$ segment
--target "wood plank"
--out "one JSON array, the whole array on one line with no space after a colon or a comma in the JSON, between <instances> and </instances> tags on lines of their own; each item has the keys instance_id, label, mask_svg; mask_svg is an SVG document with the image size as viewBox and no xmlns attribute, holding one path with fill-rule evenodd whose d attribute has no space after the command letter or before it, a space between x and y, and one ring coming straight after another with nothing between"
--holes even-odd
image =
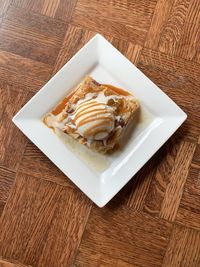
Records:
<instances>
[{"instance_id":1,"label":"wood plank","mask_svg":"<svg viewBox=\"0 0 200 267\"><path fill-rule=\"evenodd\" d=\"M42 8L42 6L43 4L41 0L29 1L31 0L14 0L13 3L14 6L21 7L18 9L24 9L28 11L31 11L35 13L39 13Z\"/></svg>"},{"instance_id":2,"label":"wood plank","mask_svg":"<svg viewBox=\"0 0 200 267\"><path fill-rule=\"evenodd\" d=\"M112 43L113 46L117 48L120 52L128 58L133 64L137 65L142 48L140 45L125 41L121 39L116 38L108 35L103 35L108 41Z\"/></svg>"},{"instance_id":3,"label":"wood plank","mask_svg":"<svg viewBox=\"0 0 200 267\"><path fill-rule=\"evenodd\" d=\"M135 210L142 211L144 206L146 197L149 191L149 186L150 188L152 178L156 169L156 156L157 158L156 154L128 183L124 186L110 202L110 203L113 208L118 208L120 205L120 207L127 206Z\"/></svg>"},{"instance_id":4,"label":"wood plank","mask_svg":"<svg viewBox=\"0 0 200 267\"><path fill-rule=\"evenodd\" d=\"M156 48L158 48L159 46L160 51L164 52L165 51L171 53L176 45L177 42L179 42L182 32L186 17L187 11L189 4L190 0L176 0L172 3L171 1L170 9L170 13L166 14L169 16L165 16L165 22L163 26L162 24L162 30L160 34L159 42ZM164 47L164 46L166 46L166 51Z\"/></svg>"},{"instance_id":5,"label":"wood plank","mask_svg":"<svg viewBox=\"0 0 200 267\"><path fill-rule=\"evenodd\" d=\"M5 203L0 201L0 217L3 212L3 208L4 210Z\"/></svg>"},{"instance_id":6,"label":"wood plank","mask_svg":"<svg viewBox=\"0 0 200 267\"><path fill-rule=\"evenodd\" d=\"M9 91L8 86L6 82L0 82L0 119L2 119L3 114L7 104L9 97Z\"/></svg>"},{"instance_id":7,"label":"wood plank","mask_svg":"<svg viewBox=\"0 0 200 267\"><path fill-rule=\"evenodd\" d=\"M5 20L8 24L8 20L12 25L14 24L20 27L23 27L37 33L42 35L49 36L54 39L60 41L62 41L64 33L64 28L66 24L61 21L44 16L41 16L40 14L29 12L28 11L21 8L19 8L15 6L11 6L8 11ZM34 0L33 3L35 2Z\"/></svg>"},{"instance_id":8,"label":"wood plank","mask_svg":"<svg viewBox=\"0 0 200 267\"><path fill-rule=\"evenodd\" d=\"M176 0L170 13L168 20L165 25L162 32L158 49L162 52L175 55L190 60L194 59L194 61L200 62L199 59L199 38L200 30L199 32L200 14L200 6L198 0L191 0L193 1L185 0Z\"/></svg>"},{"instance_id":9,"label":"wood plank","mask_svg":"<svg viewBox=\"0 0 200 267\"><path fill-rule=\"evenodd\" d=\"M93 207L91 214L89 218L75 262L75 266L120 266L120 262L124 266L148 266L161 266L171 231L171 224L164 221L155 219L126 207L114 208L111 203L110 205L103 209Z\"/></svg>"},{"instance_id":10,"label":"wood plank","mask_svg":"<svg viewBox=\"0 0 200 267\"><path fill-rule=\"evenodd\" d=\"M61 48L55 64L53 73L55 74L77 51L95 35L95 32L90 31L83 29L83 28L70 25L69 26L67 29L65 37Z\"/></svg>"},{"instance_id":11,"label":"wood plank","mask_svg":"<svg viewBox=\"0 0 200 267\"><path fill-rule=\"evenodd\" d=\"M141 1L137 0L133 1L122 1L118 0L112 1L105 0L101 1L96 0L92 2L88 0L79 0L76 5L72 20L72 23L88 28L94 31L97 31L103 34L107 34L120 39L124 39L140 45L144 44L145 38L150 25L156 3L156 1L147 1L143 0Z\"/></svg>"},{"instance_id":12,"label":"wood plank","mask_svg":"<svg viewBox=\"0 0 200 267\"><path fill-rule=\"evenodd\" d=\"M160 40L159 49L161 52L172 53L180 40L181 36L183 32L183 28L185 23L187 11L189 6L190 1L188 0L181 1L175 0L174 4L170 13L170 15L164 27Z\"/></svg>"},{"instance_id":13,"label":"wood plank","mask_svg":"<svg viewBox=\"0 0 200 267\"><path fill-rule=\"evenodd\" d=\"M10 260L6 260L8 259L2 258L0 255L0 267L33 267L29 265L25 265L20 263L16 261Z\"/></svg>"},{"instance_id":14,"label":"wood plank","mask_svg":"<svg viewBox=\"0 0 200 267\"><path fill-rule=\"evenodd\" d=\"M162 205L165 194L166 188L170 181L170 176L175 162L176 156L181 145L181 140L179 137L179 133L177 132L171 137L163 147L159 150L155 156L156 157L154 166L155 170L154 170L146 197L144 201L143 210L153 216L159 217L159 215Z\"/></svg>"},{"instance_id":15,"label":"wood plank","mask_svg":"<svg viewBox=\"0 0 200 267\"><path fill-rule=\"evenodd\" d=\"M144 48L142 51L139 62L141 66L148 66L157 70L157 80L159 85L164 85L170 87L177 88L181 88L179 87L185 88L191 85L192 89L198 88L200 70L199 69L199 65L191 61L188 61L181 58L172 56L156 51L150 49ZM166 75L161 75L160 71L162 71Z\"/></svg>"},{"instance_id":16,"label":"wood plank","mask_svg":"<svg viewBox=\"0 0 200 267\"><path fill-rule=\"evenodd\" d=\"M196 143L199 136L200 130L198 119L199 121L198 115L200 111L199 103L200 95L198 88L199 88L200 82L199 78L200 76L200 70L199 65L193 62L189 61L179 58L171 56L155 51L144 48L141 53L138 64L138 68L154 82L173 99L174 99L177 104L181 106L186 113L188 113L188 118L182 127L182 135L186 141L191 141Z\"/></svg>"},{"instance_id":17,"label":"wood plank","mask_svg":"<svg viewBox=\"0 0 200 267\"><path fill-rule=\"evenodd\" d=\"M53 72L55 73L79 50L97 33L80 27L79 26L69 25L61 48L54 67L54 71ZM116 38L106 35L103 36L109 41L123 54L131 61L135 64L137 64L142 47L139 45L132 44L120 39Z\"/></svg>"},{"instance_id":18,"label":"wood plank","mask_svg":"<svg viewBox=\"0 0 200 267\"><path fill-rule=\"evenodd\" d=\"M134 64L137 65L137 64L139 60L140 54L142 50L142 46L135 44L137 45L130 43L129 42L127 50L124 55Z\"/></svg>"},{"instance_id":19,"label":"wood plank","mask_svg":"<svg viewBox=\"0 0 200 267\"><path fill-rule=\"evenodd\" d=\"M57 18L67 22L70 22L72 17L72 15L74 11L75 6L77 2L77 0L61 0L63 1L59 1L59 4L56 10L55 14L55 18Z\"/></svg>"},{"instance_id":20,"label":"wood plank","mask_svg":"<svg viewBox=\"0 0 200 267\"><path fill-rule=\"evenodd\" d=\"M169 1L159 0L157 3L150 28L146 39L145 46L149 48L163 52L167 54L176 56L190 60L193 60L199 63L200 61L200 55L199 36L200 32L199 28L200 18L200 8L198 0L181 0Z\"/></svg>"},{"instance_id":21,"label":"wood plank","mask_svg":"<svg viewBox=\"0 0 200 267\"><path fill-rule=\"evenodd\" d=\"M162 266L165 267L178 266L185 267L190 266L194 267L198 267L200 263L200 232L195 231L178 225L175 225L173 229L173 230L165 257Z\"/></svg>"},{"instance_id":22,"label":"wood plank","mask_svg":"<svg viewBox=\"0 0 200 267\"><path fill-rule=\"evenodd\" d=\"M64 37L64 35L66 28L65 24L55 20L51 19L47 20L44 16L38 17L37 15L30 13L25 13L17 8L11 7L8 12L4 20L0 29L0 49L9 52L19 55L23 57L32 59L41 62L53 65L57 56ZM43 30L47 28L49 29L47 31ZM19 15L21 19L18 18ZM27 22L28 18L30 20ZM39 19L40 25L38 22Z\"/></svg>"},{"instance_id":23,"label":"wood plank","mask_svg":"<svg viewBox=\"0 0 200 267\"><path fill-rule=\"evenodd\" d=\"M0 51L0 75L2 80L5 81L9 81L10 84L15 85L17 84L18 86L28 88L28 89L33 91L37 91L48 81L51 76L52 68L50 65L39 62L16 55L15 54L4 51Z\"/></svg>"},{"instance_id":24,"label":"wood plank","mask_svg":"<svg viewBox=\"0 0 200 267\"><path fill-rule=\"evenodd\" d=\"M198 201L199 204L200 198L198 195L189 195L189 194L184 192L177 214L176 218L176 222L184 226L192 228L198 231L200 231L200 212L199 207L197 207L196 203L193 202Z\"/></svg>"},{"instance_id":25,"label":"wood plank","mask_svg":"<svg viewBox=\"0 0 200 267\"><path fill-rule=\"evenodd\" d=\"M13 184L15 177L15 172L9 169L4 167L5 166L0 166L0 201L5 202L6 202L7 199L9 195L9 192Z\"/></svg>"},{"instance_id":26,"label":"wood plank","mask_svg":"<svg viewBox=\"0 0 200 267\"><path fill-rule=\"evenodd\" d=\"M127 207L127 206L131 207L135 204L132 204L132 195L134 191L135 187L134 186L137 179L138 178L133 177L120 191L116 194L110 202L109 202L113 209L118 209L119 205L121 207ZM139 208L138 209L139 211Z\"/></svg>"},{"instance_id":27,"label":"wood plank","mask_svg":"<svg viewBox=\"0 0 200 267\"><path fill-rule=\"evenodd\" d=\"M133 186L127 202L127 205L137 210L142 210L144 206L145 200L149 191L150 186L153 178L155 174L156 168L156 159L157 155L156 155L151 159L150 159L148 163L146 163L144 167L133 177Z\"/></svg>"},{"instance_id":28,"label":"wood plank","mask_svg":"<svg viewBox=\"0 0 200 267\"><path fill-rule=\"evenodd\" d=\"M192 161L192 167L199 168L200 168L200 143L198 143L196 147L194 155Z\"/></svg>"},{"instance_id":29,"label":"wood plank","mask_svg":"<svg viewBox=\"0 0 200 267\"><path fill-rule=\"evenodd\" d=\"M72 188L76 188L72 182L42 153L31 141L28 141L28 142L24 151L24 153L19 166L19 170L24 173L31 175L40 179L48 180L54 182L63 186L67 186Z\"/></svg>"},{"instance_id":30,"label":"wood plank","mask_svg":"<svg viewBox=\"0 0 200 267\"><path fill-rule=\"evenodd\" d=\"M61 0L63 1L57 0L43 0L45 1L39 0L14 0L12 5L18 6L16 7L22 8L28 11L30 11L44 15L49 17L56 18L63 21L68 22L72 19L71 18L73 11L77 1L75 0Z\"/></svg>"},{"instance_id":31,"label":"wood plank","mask_svg":"<svg viewBox=\"0 0 200 267\"><path fill-rule=\"evenodd\" d=\"M127 262L123 260L119 259L115 259L107 257L102 253L95 257L98 257L98 262L100 262L101 265L94 265L95 266L110 267L114 266L115 267L138 267L139 265L134 264L134 265ZM82 262L78 262L78 263L73 265L73 267L81 267L85 266ZM96 264L97 260L95 260L95 264ZM89 266L91 265L86 265Z\"/></svg>"},{"instance_id":32,"label":"wood plank","mask_svg":"<svg viewBox=\"0 0 200 267\"><path fill-rule=\"evenodd\" d=\"M0 255L6 258L11 258L26 265L41 266L71 266L74 255L78 246L90 211L91 203L82 193L56 184L51 182L40 179L21 173L16 176L16 182L3 213L1 220Z\"/></svg>"},{"instance_id":33,"label":"wood plank","mask_svg":"<svg viewBox=\"0 0 200 267\"><path fill-rule=\"evenodd\" d=\"M17 170L18 166L24 150L27 140L17 127L15 127L12 121L12 118L23 105L30 99L31 95L27 92L23 92L20 88L7 87L3 89L8 91L8 99L7 104L2 117L0 128L0 164L4 166L13 170ZM17 90L19 89L19 93Z\"/></svg>"},{"instance_id":34,"label":"wood plank","mask_svg":"<svg viewBox=\"0 0 200 267\"><path fill-rule=\"evenodd\" d=\"M191 141L196 143L200 132L200 129L198 121L199 121L198 115L200 112L199 98L200 98L199 92L200 91L196 90L196 85L192 83L192 78L188 77L191 81L190 87L183 87L175 88L172 86L168 87L170 86L161 85L162 90L170 97L187 113L188 117L186 121L182 126L180 129L180 135L183 136L186 141ZM199 82L197 80L197 86Z\"/></svg>"},{"instance_id":35,"label":"wood plank","mask_svg":"<svg viewBox=\"0 0 200 267\"><path fill-rule=\"evenodd\" d=\"M184 190L190 193L191 194L195 194L193 195L198 194L196 195L200 194L200 185L199 181L200 175L200 168L198 167L199 168L194 167L191 165L187 179L185 185Z\"/></svg>"},{"instance_id":36,"label":"wood plank","mask_svg":"<svg viewBox=\"0 0 200 267\"><path fill-rule=\"evenodd\" d=\"M47 16L51 17L55 17L56 12L60 3L60 0L55 1L55 0L46 1L44 0L45 1L40 1L42 5L42 7L40 11L39 12L44 15ZM70 0L69 2L71 2Z\"/></svg>"},{"instance_id":37,"label":"wood plank","mask_svg":"<svg viewBox=\"0 0 200 267\"><path fill-rule=\"evenodd\" d=\"M184 187L184 190L179 209L177 215L176 221L181 224L195 229L200 230L200 209L199 205L200 201L200 185L199 181L200 177L200 166L198 165L197 165L199 158L199 144L196 148L192 161L191 167Z\"/></svg>"},{"instance_id":38,"label":"wood plank","mask_svg":"<svg viewBox=\"0 0 200 267\"><path fill-rule=\"evenodd\" d=\"M0 215L2 214L4 206L5 206L6 202L12 187L14 182L16 173L14 171L7 168L3 166L0 166Z\"/></svg>"},{"instance_id":39,"label":"wood plank","mask_svg":"<svg viewBox=\"0 0 200 267\"><path fill-rule=\"evenodd\" d=\"M185 191L191 193L189 194L199 195L200 193L200 185L199 181L200 175L200 147L199 143L196 147L191 164L191 165L187 179L185 185L184 189Z\"/></svg>"},{"instance_id":40,"label":"wood plank","mask_svg":"<svg viewBox=\"0 0 200 267\"><path fill-rule=\"evenodd\" d=\"M163 0L158 0L156 5L151 23L145 42L145 47L152 49L157 49L159 42L161 33L164 26L170 14L174 1L172 0L167 1Z\"/></svg>"},{"instance_id":41,"label":"wood plank","mask_svg":"<svg viewBox=\"0 0 200 267\"><path fill-rule=\"evenodd\" d=\"M165 194L160 212L160 217L169 221L174 221L176 216L181 199L185 182L188 175L189 168L193 155L196 145L192 143L187 143L185 142L181 144L181 145L176 157L172 171L170 177L170 181L166 189Z\"/></svg>"}]
</instances>

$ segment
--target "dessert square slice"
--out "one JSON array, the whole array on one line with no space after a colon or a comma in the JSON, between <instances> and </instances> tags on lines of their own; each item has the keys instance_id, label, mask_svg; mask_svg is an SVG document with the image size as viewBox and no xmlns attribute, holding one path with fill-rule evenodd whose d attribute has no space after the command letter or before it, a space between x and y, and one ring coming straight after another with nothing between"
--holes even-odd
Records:
<instances>
[{"instance_id":1,"label":"dessert square slice","mask_svg":"<svg viewBox=\"0 0 200 267\"><path fill-rule=\"evenodd\" d=\"M78 85L72 93L67 96L49 113L44 118L44 123L55 131L55 133L62 132L70 136L75 139L80 143L95 151L105 153L114 149L123 137L127 127L131 122L134 115L139 106L138 100L129 92L123 89L118 88L111 85L104 84L100 84L91 77L87 75L82 82Z\"/></svg>"}]
</instances>

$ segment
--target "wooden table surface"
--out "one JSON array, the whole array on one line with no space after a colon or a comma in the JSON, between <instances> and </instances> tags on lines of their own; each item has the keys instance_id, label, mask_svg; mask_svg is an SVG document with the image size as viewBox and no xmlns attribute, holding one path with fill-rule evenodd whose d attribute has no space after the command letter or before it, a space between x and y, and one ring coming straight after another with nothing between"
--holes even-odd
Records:
<instances>
[{"instance_id":1,"label":"wooden table surface","mask_svg":"<svg viewBox=\"0 0 200 267\"><path fill-rule=\"evenodd\" d=\"M97 266L120 267L150 267L161 266L200 267L200 109L200 0L48 0L0 0L0 174L0 213L1 217L0 240L0 267L20 267L24 266L45 267L65 267L69 266L93 267ZM180 106L188 115L188 119L181 127L125 187L113 199L107 206L101 209L96 206L15 127L11 121L14 114L97 32L102 34Z\"/></svg>"}]
</instances>

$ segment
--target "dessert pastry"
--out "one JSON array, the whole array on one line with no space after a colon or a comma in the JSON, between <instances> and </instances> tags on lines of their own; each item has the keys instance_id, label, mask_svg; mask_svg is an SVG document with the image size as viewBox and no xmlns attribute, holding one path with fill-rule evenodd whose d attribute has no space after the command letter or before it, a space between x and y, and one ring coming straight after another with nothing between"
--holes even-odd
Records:
<instances>
[{"instance_id":1,"label":"dessert pastry","mask_svg":"<svg viewBox=\"0 0 200 267\"><path fill-rule=\"evenodd\" d=\"M139 101L130 93L122 89L109 85L99 83L89 76L86 76L84 80L78 85L76 89L61 102L57 105L55 109L49 113L44 118L44 123L49 127L57 131L57 130L61 131L77 140L81 144L85 145L91 149L96 151L105 153L113 149L119 142L123 136L128 124L130 123L135 112L139 107Z\"/></svg>"}]
</instances>

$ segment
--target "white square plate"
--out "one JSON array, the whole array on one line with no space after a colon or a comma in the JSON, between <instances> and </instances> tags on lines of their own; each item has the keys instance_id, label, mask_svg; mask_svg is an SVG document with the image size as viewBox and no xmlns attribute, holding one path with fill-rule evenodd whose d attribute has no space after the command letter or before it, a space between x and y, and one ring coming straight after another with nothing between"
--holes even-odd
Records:
<instances>
[{"instance_id":1,"label":"white square plate","mask_svg":"<svg viewBox=\"0 0 200 267\"><path fill-rule=\"evenodd\" d=\"M14 117L13 121L18 128L65 174L92 200L100 207L104 206L138 171L149 159L177 129L184 121L187 116L178 106L124 56L105 39L101 35L97 34L68 62L62 68ZM44 115L48 112L65 96L75 87L86 74L90 75L100 83L109 83L128 90L134 93L141 103L141 111L140 118L126 139L126 143L121 150L109 156L98 156L94 155L86 148L76 143L65 142L60 138L50 129L43 124L42 119Z\"/></svg>"}]
</instances>

